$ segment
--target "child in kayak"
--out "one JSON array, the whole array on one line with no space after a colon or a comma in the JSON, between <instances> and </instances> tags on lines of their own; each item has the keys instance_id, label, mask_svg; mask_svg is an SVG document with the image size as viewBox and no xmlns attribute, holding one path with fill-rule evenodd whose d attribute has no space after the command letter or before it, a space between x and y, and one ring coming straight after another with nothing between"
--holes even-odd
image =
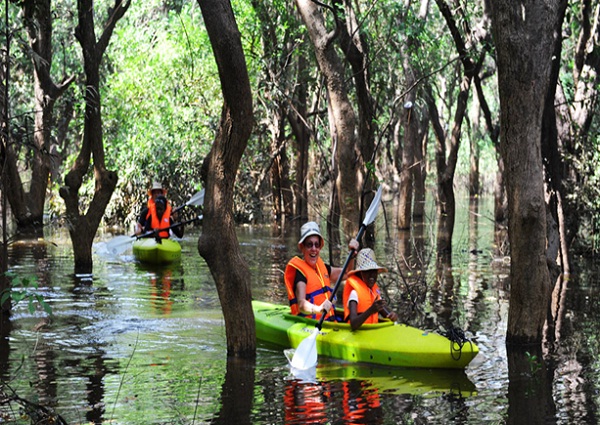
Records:
<instances>
[{"instance_id":1,"label":"child in kayak","mask_svg":"<svg viewBox=\"0 0 600 425\"><path fill-rule=\"evenodd\" d=\"M348 278L346 281L343 295L344 315L344 320L350 323L352 330L356 330L364 323L378 323L380 315L385 318L395 321L399 318L396 313L391 311L387 308L386 302L381 297L380 291L376 281L379 273L387 272L387 269L378 265L376 261L374 251L368 248L360 250L356 258L356 268L348 273Z\"/></svg>"}]
</instances>

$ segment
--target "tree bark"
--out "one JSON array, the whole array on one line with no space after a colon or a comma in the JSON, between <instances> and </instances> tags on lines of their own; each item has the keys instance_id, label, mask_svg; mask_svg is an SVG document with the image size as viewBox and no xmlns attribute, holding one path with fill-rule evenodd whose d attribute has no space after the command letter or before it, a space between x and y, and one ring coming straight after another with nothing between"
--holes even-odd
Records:
<instances>
[{"instance_id":1,"label":"tree bark","mask_svg":"<svg viewBox=\"0 0 600 425\"><path fill-rule=\"evenodd\" d=\"M198 241L198 252L206 261L216 284L225 320L228 356L254 358L256 349L255 324L251 304L251 285L249 268L240 251L233 214L233 197L235 177L253 125L252 94L239 32L229 0L198 0L213 50L219 73L224 100L219 127L212 147L202 166L202 177L205 183L206 195L204 207L203 232Z\"/></svg>"},{"instance_id":2,"label":"tree bark","mask_svg":"<svg viewBox=\"0 0 600 425\"><path fill-rule=\"evenodd\" d=\"M558 18L561 0L550 0L522 3L518 8L509 0L498 0L492 3L492 26L495 43L501 113L501 128L500 139L501 153L504 161L509 213L509 235L511 254L511 269L510 274L511 288L507 335L507 345L540 344L543 336L542 331L548 309L550 281L546 257L546 211L544 199L543 174L541 153L542 115L550 77L555 38L561 34Z\"/></svg>"},{"instance_id":3,"label":"tree bark","mask_svg":"<svg viewBox=\"0 0 600 425\"><path fill-rule=\"evenodd\" d=\"M323 15L317 5L312 0L295 0L314 47L317 60L321 72L325 78L328 92L328 101L333 130L332 139L337 146L335 153L336 162L339 170L336 180L343 232L348 237L355 234L359 227L360 221L358 205L359 193L359 173L362 167L357 143L356 130L356 118L345 87L344 76L344 71L341 61L334 48L333 42L337 34L337 30L329 34L326 28Z\"/></svg>"},{"instance_id":4,"label":"tree bark","mask_svg":"<svg viewBox=\"0 0 600 425\"><path fill-rule=\"evenodd\" d=\"M102 125L100 89L100 64L116 24L128 9L130 1L115 0L114 6L110 8L103 32L97 41L95 31L93 0L78 0L78 25L74 34L82 47L86 85L84 131L80 151L72 167L65 177L65 181L59 192L65 202L67 223L73 246L75 269L76 274L91 273L93 268L92 251L93 240L116 185L118 178L116 173L106 169ZM95 191L86 213L81 215L80 208L82 201L79 196L79 190L89 169L92 158L95 183Z\"/></svg>"}]
</instances>

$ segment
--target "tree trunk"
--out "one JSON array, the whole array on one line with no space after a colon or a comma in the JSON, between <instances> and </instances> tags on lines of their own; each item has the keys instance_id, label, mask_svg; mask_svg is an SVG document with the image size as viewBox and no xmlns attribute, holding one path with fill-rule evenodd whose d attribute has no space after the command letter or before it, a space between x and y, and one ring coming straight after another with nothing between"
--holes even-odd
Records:
<instances>
[{"instance_id":1,"label":"tree trunk","mask_svg":"<svg viewBox=\"0 0 600 425\"><path fill-rule=\"evenodd\" d=\"M278 40L276 30L281 18L274 14L269 4L256 0L252 0L252 4L261 25L263 52L263 66L264 80L268 82L264 87L260 97L269 118L264 121L271 136L270 146L273 159L270 169L271 173L271 191L273 199L273 219L276 226L285 226L286 222L293 218L293 196L289 177L290 173L287 152L287 138L285 132L286 118L289 110L288 95L295 81L287 76L292 72L288 59L293 44L289 41L290 34L286 31L283 40ZM282 45L290 48L282 50ZM294 6L290 5L290 9Z\"/></svg>"},{"instance_id":2,"label":"tree trunk","mask_svg":"<svg viewBox=\"0 0 600 425\"><path fill-rule=\"evenodd\" d=\"M78 24L75 35L82 48L86 81L84 132L80 151L71 169L65 177L65 184L60 189L60 195L65 200L67 223L73 246L75 269L76 274L91 273L93 268L92 251L93 240L116 185L118 178L116 173L106 169L102 125L100 89L100 64L116 24L128 9L130 3L117 0L109 12L101 37L97 40L95 33L93 0L78 0ZM85 214L80 214L80 203L79 190L89 169L92 158L95 183L95 192Z\"/></svg>"},{"instance_id":3,"label":"tree trunk","mask_svg":"<svg viewBox=\"0 0 600 425\"><path fill-rule=\"evenodd\" d=\"M479 165L480 157L479 141L480 137L480 108L478 102L478 97L474 96L472 101L473 105L473 115L471 118L471 128L469 140L469 195L471 198L479 196L481 193L480 178L480 169Z\"/></svg>"},{"instance_id":4,"label":"tree trunk","mask_svg":"<svg viewBox=\"0 0 600 425\"><path fill-rule=\"evenodd\" d=\"M555 38L561 34L558 18L561 0L551 0L523 3L517 8L510 0L498 0L492 3L492 23L495 42L501 112L501 132L500 139L501 153L504 161L509 213L509 235L511 254L511 265L510 278L511 286L507 336L507 344L539 344L542 339L542 331L548 308L550 282L546 256L546 211L544 199L543 174L541 152L542 115L550 77Z\"/></svg>"},{"instance_id":5,"label":"tree trunk","mask_svg":"<svg viewBox=\"0 0 600 425\"><path fill-rule=\"evenodd\" d=\"M399 175L400 173L397 225L399 229L405 230L410 228L411 224L413 205L414 183L414 175L413 168L418 164L415 164L415 152L418 148L419 142L418 125L417 127L418 117L414 108L416 97L416 89L408 91L402 112L402 119L404 127L404 133L402 154ZM411 88L415 82L412 67L405 64L404 70L405 70L406 85Z\"/></svg>"},{"instance_id":6,"label":"tree trunk","mask_svg":"<svg viewBox=\"0 0 600 425\"><path fill-rule=\"evenodd\" d=\"M449 142L449 149L447 158L445 158L445 142L441 137L443 133L439 130L439 124L435 126L438 143L436 154L438 193L438 255L442 256L444 261L450 263L452 251L452 240L455 218L455 197L453 187L453 181L458 158L458 150L460 145L462 126L466 113L467 105L471 84L474 78L478 73L486 53L482 52L477 63L471 58L472 54L467 48L467 44L459 30L455 19L447 3L443 0L435 0L447 24L453 39L457 52L460 56L463 72L456 104ZM465 28L466 32L470 33L469 22L465 20L462 24ZM429 93L429 102L433 102L433 97ZM431 114L433 109L431 104L429 109Z\"/></svg>"},{"instance_id":7,"label":"tree trunk","mask_svg":"<svg viewBox=\"0 0 600 425\"><path fill-rule=\"evenodd\" d=\"M233 197L235 177L253 125L252 94L239 32L229 0L198 0L218 67L224 101L220 124L212 147L202 166L202 176L205 183L206 199L204 206L203 232L198 241L198 252L206 261L216 284L225 320L228 356L255 358L256 345L255 324L251 304L251 287L249 267L241 254L235 228L233 213Z\"/></svg>"},{"instance_id":8,"label":"tree trunk","mask_svg":"<svg viewBox=\"0 0 600 425\"><path fill-rule=\"evenodd\" d=\"M294 137L296 148L295 166L296 174L295 182L293 186L293 192L295 200L295 218L302 224L308 221L308 184L307 179L308 175L310 132L307 122L308 115L307 110L307 88L302 78L307 73L308 67L307 61L303 54L298 59L298 68L297 72L299 84L296 85L293 96L293 112L289 111L288 118Z\"/></svg>"},{"instance_id":9,"label":"tree trunk","mask_svg":"<svg viewBox=\"0 0 600 425\"><path fill-rule=\"evenodd\" d=\"M33 140L31 176L27 184L22 181L18 161L18 156L10 143L7 147L7 158L6 170L7 182L5 186L6 192L17 227L17 232L38 234L42 232L44 208L51 167L51 154L56 150L52 141L51 132L53 124L53 113L55 102L64 93L74 80L74 76L68 77L65 81L58 85L53 82L50 73L52 66L53 53L52 48L52 23L53 18L50 0L27 0L22 3L23 18L28 34L32 57L35 96Z\"/></svg>"},{"instance_id":10,"label":"tree trunk","mask_svg":"<svg viewBox=\"0 0 600 425\"><path fill-rule=\"evenodd\" d=\"M345 10L345 15L342 15L340 29L340 46L345 55L346 60L351 66L358 109L358 137L357 141L360 157L356 166L359 191L359 219L363 216L371 203L376 191L375 178L366 171L365 162L370 165L369 170L375 170L376 159L375 132L375 104L370 87L370 72L369 46L362 32L351 3L347 1L335 0L339 10ZM364 233L364 246L374 247L375 239L375 223L371 223Z\"/></svg>"},{"instance_id":11,"label":"tree trunk","mask_svg":"<svg viewBox=\"0 0 600 425\"><path fill-rule=\"evenodd\" d=\"M0 223L2 230L0 242L0 293L4 293L10 287L8 278L6 274L8 270L8 246L7 211L5 167L7 151L7 147L10 142L9 99L7 89L9 85L10 70L8 66L8 61L2 61L0 64L0 162ZM0 341L5 341L10 328L4 325L11 322L8 319L11 308L11 301L7 299L5 302L0 304ZM10 58L10 43L7 43L5 54Z\"/></svg>"},{"instance_id":12,"label":"tree trunk","mask_svg":"<svg viewBox=\"0 0 600 425\"><path fill-rule=\"evenodd\" d=\"M358 178L361 167L356 135L356 118L345 87L344 69L333 45L337 32L328 33L324 21L324 17L316 3L311 0L295 0L314 47L317 60L321 72L325 78L328 92L328 102L332 119L331 125L336 133L331 135L336 144L335 157L339 171L336 181L340 209L344 234L348 237L355 234L360 223L358 206L359 192L359 182Z\"/></svg>"}]
</instances>

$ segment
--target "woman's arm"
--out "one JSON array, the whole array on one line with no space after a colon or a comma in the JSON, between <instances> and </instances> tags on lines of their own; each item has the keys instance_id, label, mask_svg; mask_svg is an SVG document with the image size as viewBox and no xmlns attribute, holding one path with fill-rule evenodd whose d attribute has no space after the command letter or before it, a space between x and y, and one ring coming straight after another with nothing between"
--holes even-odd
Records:
<instances>
[{"instance_id":1,"label":"woman's arm","mask_svg":"<svg viewBox=\"0 0 600 425\"><path fill-rule=\"evenodd\" d=\"M301 281L296 283L296 288L295 293L299 308L301 312L308 315L317 314L321 313L323 311L328 312L332 305L332 304L328 299L320 305L313 304L306 299L306 282Z\"/></svg>"}]
</instances>

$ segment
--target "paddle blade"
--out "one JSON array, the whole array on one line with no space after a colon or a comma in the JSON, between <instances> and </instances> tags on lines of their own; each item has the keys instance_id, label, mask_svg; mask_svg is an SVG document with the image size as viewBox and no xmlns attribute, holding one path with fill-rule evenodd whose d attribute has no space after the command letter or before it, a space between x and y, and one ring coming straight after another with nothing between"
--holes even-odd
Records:
<instances>
[{"instance_id":1,"label":"paddle blade","mask_svg":"<svg viewBox=\"0 0 600 425\"><path fill-rule=\"evenodd\" d=\"M198 206L203 205L205 193L205 189L202 189L191 197L185 205L187 206L191 205L194 206Z\"/></svg>"},{"instance_id":2,"label":"paddle blade","mask_svg":"<svg viewBox=\"0 0 600 425\"><path fill-rule=\"evenodd\" d=\"M382 186L380 185L366 213L363 221L363 225L366 226L370 225L375 219L377 215L381 199L382 193Z\"/></svg>"},{"instance_id":3,"label":"paddle blade","mask_svg":"<svg viewBox=\"0 0 600 425\"><path fill-rule=\"evenodd\" d=\"M315 328L312 333L299 344L293 356L291 363L292 367L299 370L307 370L313 367L317 364L317 356L316 339L319 332L319 328Z\"/></svg>"},{"instance_id":4,"label":"paddle blade","mask_svg":"<svg viewBox=\"0 0 600 425\"><path fill-rule=\"evenodd\" d=\"M107 243L106 246L108 252L113 255L119 255L126 251L136 238L128 236L122 235L114 238Z\"/></svg>"}]
</instances>

